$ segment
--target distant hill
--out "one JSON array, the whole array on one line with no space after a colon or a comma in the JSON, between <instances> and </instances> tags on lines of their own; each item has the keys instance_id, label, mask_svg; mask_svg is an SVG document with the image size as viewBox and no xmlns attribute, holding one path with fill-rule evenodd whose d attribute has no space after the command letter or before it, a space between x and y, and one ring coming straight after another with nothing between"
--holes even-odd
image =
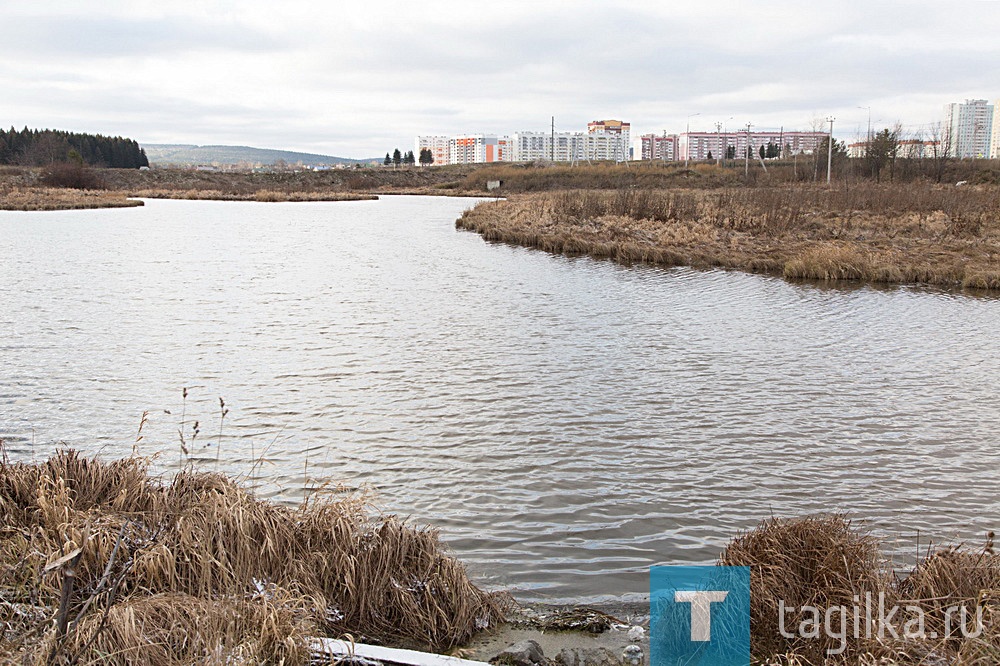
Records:
<instances>
[{"instance_id":1,"label":"distant hill","mask_svg":"<svg viewBox=\"0 0 1000 666\"><path fill-rule=\"evenodd\" d=\"M141 144L151 165L186 165L235 164L246 163L270 165L282 160L289 165L294 165L300 162L305 165L326 165L349 164L379 160L375 158L358 160L325 155L240 146L231 146L213 145L203 146L179 144Z\"/></svg>"}]
</instances>

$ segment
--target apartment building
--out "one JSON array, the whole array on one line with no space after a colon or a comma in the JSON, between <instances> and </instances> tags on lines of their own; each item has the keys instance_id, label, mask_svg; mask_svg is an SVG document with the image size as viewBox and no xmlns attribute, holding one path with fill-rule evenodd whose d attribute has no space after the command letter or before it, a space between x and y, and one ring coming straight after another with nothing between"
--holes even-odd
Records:
<instances>
[{"instance_id":1,"label":"apartment building","mask_svg":"<svg viewBox=\"0 0 1000 666\"><path fill-rule=\"evenodd\" d=\"M673 161L678 159L678 136L674 134L666 135L647 134L639 137L634 146L634 159L649 160L658 160Z\"/></svg>"},{"instance_id":2,"label":"apartment building","mask_svg":"<svg viewBox=\"0 0 1000 666\"><path fill-rule=\"evenodd\" d=\"M990 157L994 159L1000 158L1000 118L997 117L996 109L1000 107L1000 98L993 103L994 111L992 121L992 127L990 149Z\"/></svg>"},{"instance_id":3,"label":"apartment building","mask_svg":"<svg viewBox=\"0 0 1000 666\"><path fill-rule=\"evenodd\" d=\"M446 164L450 163L449 141L449 137L444 135L429 135L416 137L414 155L419 159L422 149L429 149L433 157L433 164L438 165Z\"/></svg>"},{"instance_id":4,"label":"apartment building","mask_svg":"<svg viewBox=\"0 0 1000 666\"><path fill-rule=\"evenodd\" d=\"M619 120L599 120L589 123L586 132L517 132L511 137L482 134L472 134L447 137L432 135L415 137L415 155L419 156L420 149L431 149L435 164L463 164L517 161L551 160L561 162L615 160L621 162L630 158L630 124Z\"/></svg>"},{"instance_id":5,"label":"apartment building","mask_svg":"<svg viewBox=\"0 0 1000 666\"><path fill-rule=\"evenodd\" d=\"M514 134L511 140L511 161L521 162L539 160L550 160L560 162L568 162L583 159L583 134L568 132L551 133L522 131Z\"/></svg>"},{"instance_id":6,"label":"apartment building","mask_svg":"<svg viewBox=\"0 0 1000 666\"><path fill-rule=\"evenodd\" d=\"M825 132L779 131L684 132L678 135L678 160L700 160L724 158L729 154L741 158L745 155L748 144L756 153L762 145L766 149L768 145L776 146L783 154L812 154L829 134Z\"/></svg>"},{"instance_id":7,"label":"apartment building","mask_svg":"<svg viewBox=\"0 0 1000 666\"><path fill-rule=\"evenodd\" d=\"M511 161L511 139L505 136L501 137L481 134L454 136L449 139L449 164L489 163Z\"/></svg>"},{"instance_id":8,"label":"apartment building","mask_svg":"<svg viewBox=\"0 0 1000 666\"><path fill-rule=\"evenodd\" d=\"M984 99L968 99L963 103L952 103L945 105L944 115L945 138L950 156L961 158L983 158L991 155L991 136L994 131L993 125L994 107Z\"/></svg>"},{"instance_id":9,"label":"apartment building","mask_svg":"<svg viewBox=\"0 0 1000 666\"><path fill-rule=\"evenodd\" d=\"M607 120L596 120L588 123L587 132L584 138L584 154L587 159L594 160L607 160L622 161L630 159L629 150L631 145L630 130L630 123L618 120L611 119Z\"/></svg>"},{"instance_id":10,"label":"apartment building","mask_svg":"<svg viewBox=\"0 0 1000 666\"><path fill-rule=\"evenodd\" d=\"M932 158L938 156L936 151L940 144L938 141L913 139L911 140L898 140L897 145L896 156L900 158L917 159ZM868 141L860 141L847 145L847 152L849 158L863 158L867 155Z\"/></svg>"}]
</instances>

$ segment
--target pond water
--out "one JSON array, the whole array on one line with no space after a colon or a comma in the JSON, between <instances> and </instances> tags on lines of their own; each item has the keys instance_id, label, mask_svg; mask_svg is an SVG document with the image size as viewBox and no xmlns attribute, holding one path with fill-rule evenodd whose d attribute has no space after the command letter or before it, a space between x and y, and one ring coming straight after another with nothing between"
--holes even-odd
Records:
<instances>
[{"instance_id":1,"label":"pond water","mask_svg":"<svg viewBox=\"0 0 1000 666\"><path fill-rule=\"evenodd\" d=\"M149 412L139 451L159 456L160 471L175 471L179 460L178 429L201 425L193 448L200 466L246 477L264 448L266 461L248 482L277 501L299 501L305 489L330 480L373 488L384 508L435 526L481 585L510 588L522 600L587 601L644 597L648 565L710 563L733 535L767 517L843 510L884 536L901 561L934 540L979 540L1000 521L997 491L1000 357L1000 301L915 288L825 287L733 272L631 267L484 242L478 235L454 229L454 221L472 201L452 198L388 197L372 202L267 204L149 200L143 209L0 214L0 436L13 460L41 459L59 445L112 457L130 453L142 413ZM220 428L219 396L230 410Z\"/></svg>"}]
</instances>

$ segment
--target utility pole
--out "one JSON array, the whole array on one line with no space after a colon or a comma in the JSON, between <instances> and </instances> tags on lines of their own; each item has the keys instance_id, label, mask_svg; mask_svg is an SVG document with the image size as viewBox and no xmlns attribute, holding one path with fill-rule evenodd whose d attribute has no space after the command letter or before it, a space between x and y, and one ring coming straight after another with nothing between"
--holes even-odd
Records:
<instances>
[{"instance_id":1,"label":"utility pole","mask_svg":"<svg viewBox=\"0 0 1000 666\"><path fill-rule=\"evenodd\" d=\"M832 163L833 133L833 125L836 117L831 116L827 119L830 124L830 131L828 141L828 163L827 184L831 184Z\"/></svg>"},{"instance_id":2,"label":"utility pole","mask_svg":"<svg viewBox=\"0 0 1000 666\"><path fill-rule=\"evenodd\" d=\"M717 156L716 161L719 166L721 163L721 157L722 145L721 134L722 122L716 122L717 134Z\"/></svg>"},{"instance_id":3,"label":"utility pole","mask_svg":"<svg viewBox=\"0 0 1000 666\"><path fill-rule=\"evenodd\" d=\"M551 155L551 160L554 164L555 160L555 140L554 133L555 135L554 128L554 116L552 116L551 121L551 145L550 149Z\"/></svg>"}]
</instances>

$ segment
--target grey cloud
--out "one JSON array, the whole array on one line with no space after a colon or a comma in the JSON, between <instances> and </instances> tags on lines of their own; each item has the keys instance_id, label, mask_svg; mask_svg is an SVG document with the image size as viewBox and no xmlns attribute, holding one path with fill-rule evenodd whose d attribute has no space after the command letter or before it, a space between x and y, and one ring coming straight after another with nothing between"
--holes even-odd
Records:
<instances>
[{"instance_id":1,"label":"grey cloud","mask_svg":"<svg viewBox=\"0 0 1000 666\"><path fill-rule=\"evenodd\" d=\"M288 42L235 23L227 22L208 22L190 17L186 18L142 19L75 16L40 17L36 16L15 16L5 20L4 39L0 44L0 52L47 57L108 57L158 55L195 50L207 50L249 52L266 52L279 50L289 46Z\"/></svg>"}]
</instances>

